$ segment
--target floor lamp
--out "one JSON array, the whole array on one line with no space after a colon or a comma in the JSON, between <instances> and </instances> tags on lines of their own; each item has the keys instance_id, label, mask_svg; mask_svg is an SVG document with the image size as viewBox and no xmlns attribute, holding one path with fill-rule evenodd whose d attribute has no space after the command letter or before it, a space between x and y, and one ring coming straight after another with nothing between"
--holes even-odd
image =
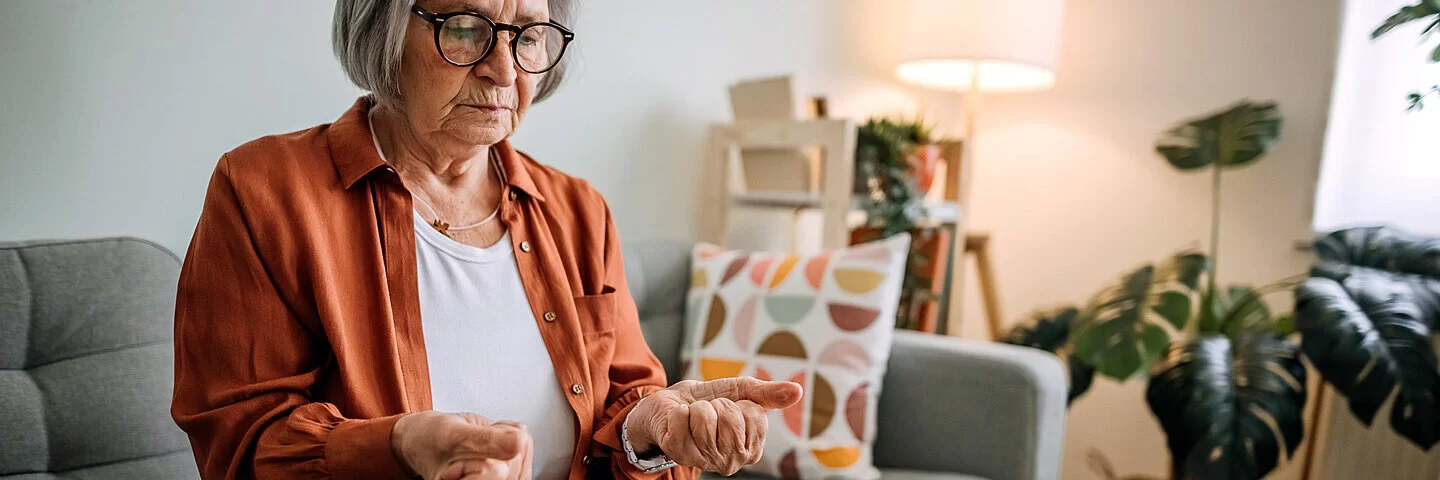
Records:
<instances>
[{"instance_id":1,"label":"floor lamp","mask_svg":"<svg viewBox=\"0 0 1440 480\"><path fill-rule=\"evenodd\" d=\"M975 161L976 119L982 92L1020 92L1047 89L1053 85L1059 53L1064 0L909 0L907 22L896 76L903 82L921 87L952 92L964 92L964 150L961 163L972 165ZM964 237L957 237L951 263L951 295L964 295ZM959 302L952 302L946 325L949 334L958 335L961 328ZM962 210L957 232L964 235L963 223L971 214L968 209L969 188L962 186L958 194ZM961 168L957 165L947 165L947 169ZM998 327L992 318L992 331Z\"/></svg>"}]
</instances>

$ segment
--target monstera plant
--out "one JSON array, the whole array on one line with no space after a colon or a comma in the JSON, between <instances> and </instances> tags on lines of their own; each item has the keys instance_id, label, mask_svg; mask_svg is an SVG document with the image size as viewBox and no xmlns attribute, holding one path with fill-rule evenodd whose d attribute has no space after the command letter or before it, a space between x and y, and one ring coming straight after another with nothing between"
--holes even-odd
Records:
<instances>
[{"instance_id":1,"label":"monstera plant","mask_svg":"<svg viewBox=\"0 0 1440 480\"><path fill-rule=\"evenodd\" d=\"M1213 193L1210 252L1182 251L1158 263L1139 266L1092 296L1083 307L1067 307L1035 314L1006 335L1005 341L1058 353L1070 367L1072 400L1084 393L1096 373L1122 381L1148 375L1147 402L1167 435L1173 478L1258 479L1276 467L1281 457L1293 456L1303 436L1303 411L1307 392L1305 369L1299 357L1301 348L1285 338L1291 320L1273 315L1262 299L1266 293L1291 288L1299 282L1298 278L1255 289L1242 285L1219 286L1216 275L1222 172L1259 161L1279 137L1282 121L1274 104L1242 101L1221 111L1186 121L1164 133L1156 148L1159 154L1180 171L1207 171L1211 174Z\"/></svg>"},{"instance_id":2,"label":"monstera plant","mask_svg":"<svg viewBox=\"0 0 1440 480\"><path fill-rule=\"evenodd\" d=\"M1347 398L1352 414L1369 426L1384 403L1393 395L1390 424L1395 432L1427 451L1440 441L1440 380L1432 337L1435 328L1440 325L1440 238L1419 238L1385 227L1368 227L1338 231L1322 238L1314 244L1317 260L1310 277L1297 290L1296 325L1300 333L1302 350L1322 377Z\"/></svg>"}]
</instances>

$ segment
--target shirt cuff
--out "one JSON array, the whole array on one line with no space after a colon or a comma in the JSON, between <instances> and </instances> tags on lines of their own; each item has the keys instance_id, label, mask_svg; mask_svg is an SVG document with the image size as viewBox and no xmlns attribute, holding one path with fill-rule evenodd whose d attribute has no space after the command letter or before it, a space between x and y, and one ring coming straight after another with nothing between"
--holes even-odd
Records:
<instances>
[{"instance_id":1,"label":"shirt cuff","mask_svg":"<svg viewBox=\"0 0 1440 480\"><path fill-rule=\"evenodd\" d=\"M330 473L336 478L411 478L399 463L391 446L391 435L394 425L402 415L395 415L374 419L351 419L337 425L331 433L325 449L326 462L330 468Z\"/></svg>"}]
</instances>

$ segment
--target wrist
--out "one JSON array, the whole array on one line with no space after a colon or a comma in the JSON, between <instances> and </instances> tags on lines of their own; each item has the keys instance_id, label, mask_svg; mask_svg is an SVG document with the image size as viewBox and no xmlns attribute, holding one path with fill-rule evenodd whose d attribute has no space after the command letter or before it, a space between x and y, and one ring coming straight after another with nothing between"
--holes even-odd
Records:
<instances>
[{"instance_id":1,"label":"wrist","mask_svg":"<svg viewBox=\"0 0 1440 480\"><path fill-rule=\"evenodd\" d=\"M643 397L628 414L624 420L623 429L626 434L625 440L637 455L643 458L648 458L663 454L652 434L651 429L653 413L647 406Z\"/></svg>"},{"instance_id":2,"label":"wrist","mask_svg":"<svg viewBox=\"0 0 1440 480\"><path fill-rule=\"evenodd\" d=\"M410 413L401 416L394 424L391 431L390 440L391 451L400 467L408 476L413 477L418 475L408 454L409 446L409 432L413 423L418 420L417 413Z\"/></svg>"}]
</instances>

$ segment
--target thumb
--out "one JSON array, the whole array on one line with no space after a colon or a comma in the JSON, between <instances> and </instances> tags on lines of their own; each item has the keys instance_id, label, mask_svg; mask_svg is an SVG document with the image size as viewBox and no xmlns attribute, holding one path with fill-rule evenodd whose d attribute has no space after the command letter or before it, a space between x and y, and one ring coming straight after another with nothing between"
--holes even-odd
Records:
<instances>
[{"instance_id":1,"label":"thumb","mask_svg":"<svg viewBox=\"0 0 1440 480\"><path fill-rule=\"evenodd\" d=\"M697 400L713 400L717 398L726 398L736 402L748 400L766 409L782 409L798 403L803 395L803 389L798 383L775 381L764 381L751 377L740 377L714 380L695 385L693 392Z\"/></svg>"},{"instance_id":2,"label":"thumb","mask_svg":"<svg viewBox=\"0 0 1440 480\"><path fill-rule=\"evenodd\" d=\"M803 398L803 387L797 383L785 381L769 381L757 386L749 399L765 409L784 409L797 403Z\"/></svg>"},{"instance_id":3,"label":"thumb","mask_svg":"<svg viewBox=\"0 0 1440 480\"><path fill-rule=\"evenodd\" d=\"M523 433L520 428L510 425L501 424L488 426L467 425L462 433L464 437L459 446L459 450L484 458L500 460L510 460L521 452L523 440Z\"/></svg>"}]
</instances>

